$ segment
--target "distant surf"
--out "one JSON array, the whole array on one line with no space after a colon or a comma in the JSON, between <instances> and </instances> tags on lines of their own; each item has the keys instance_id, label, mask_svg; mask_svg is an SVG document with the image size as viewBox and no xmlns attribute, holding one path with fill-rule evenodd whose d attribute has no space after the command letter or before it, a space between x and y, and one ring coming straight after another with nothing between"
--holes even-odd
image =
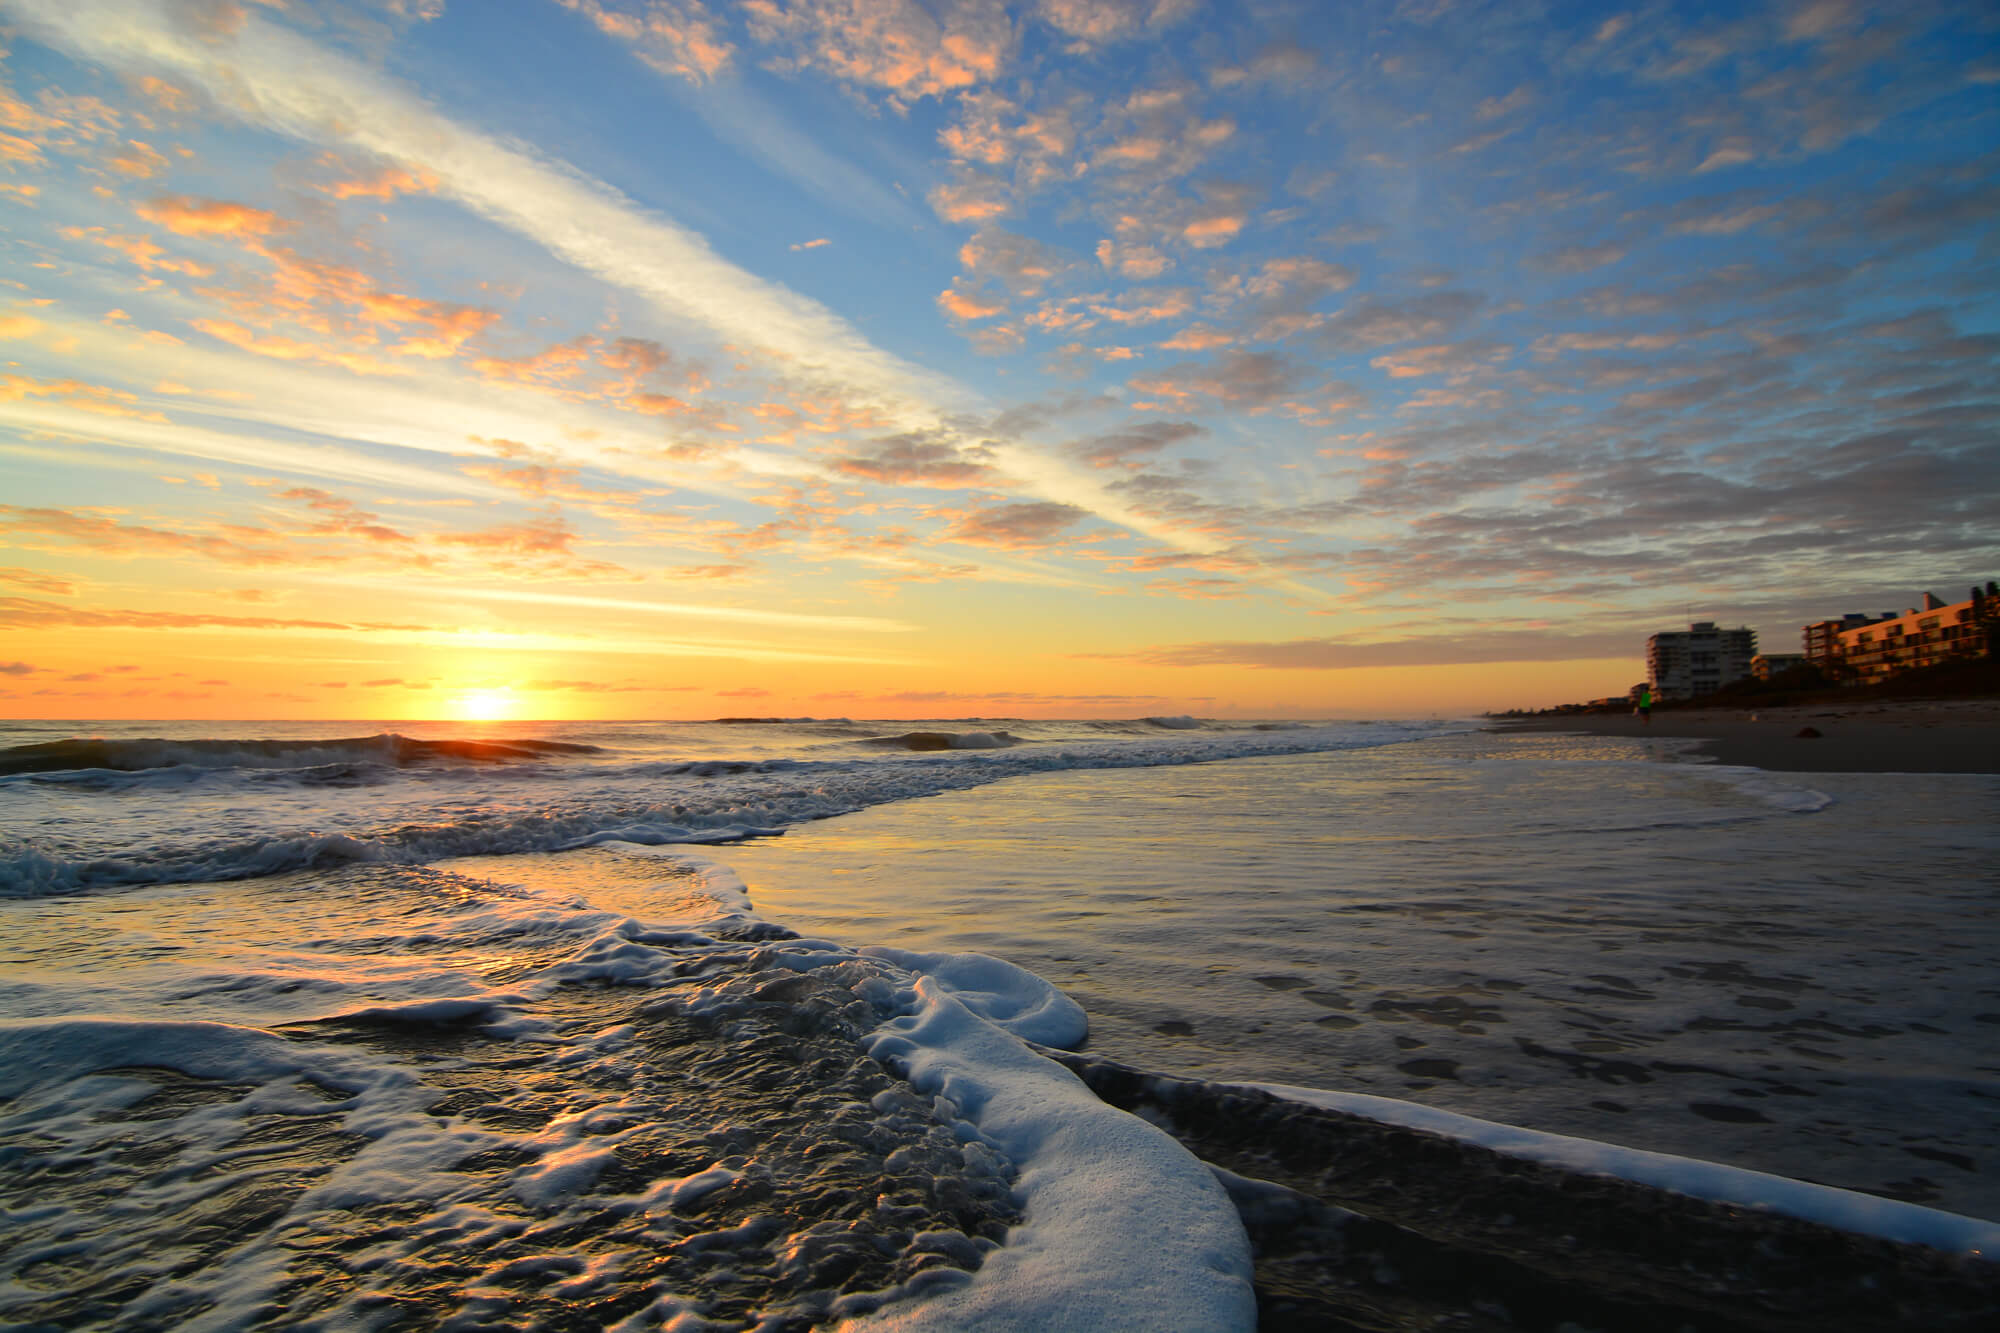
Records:
<instances>
[{"instance_id":1,"label":"distant surf","mask_svg":"<svg viewBox=\"0 0 2000 1333\"><path fill-rule=\"evenodd\" d=\"M370 736L322 739L226 739L146 737L115 740L88 738L25 744L0 749L0 776L94 770L132 772L174 767L213 769L301 769L360 762L399 766L444 762L498 764L602 753L598 746L568 742L532 739L493 740L468 738L422 739L391 733Z\"/></svg>"},{"instance_id":2,"label":"distant surf","mask_svg":"<svg viewBox=\"0 0 2000 1333\"><path fill-rule=\"evenodd\" d=\"M142 734L26 739L0 750L0 896L17 896L157 883L241 878L351 862L412 863L472 855L572 849L610 840L647 844L718 843L772 835L804 822L1036 772L1177 765L1246 757L1366 748L1438 733L1438 724L1328 723L1270 732L1257 724L1148 719L1119 722L1011 722L1006 730L948 719L916 727L840 719L732 718L706 723L554 723L498 725L481 733L344 735L321 723L322 734L219 736L192 723Z\"/></svg>"}]
</instances>

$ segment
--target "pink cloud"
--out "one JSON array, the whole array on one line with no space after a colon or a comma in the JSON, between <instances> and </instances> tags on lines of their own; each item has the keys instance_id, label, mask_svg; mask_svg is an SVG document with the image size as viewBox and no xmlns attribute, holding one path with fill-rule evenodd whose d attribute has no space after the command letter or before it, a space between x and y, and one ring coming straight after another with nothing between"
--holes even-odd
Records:
<instances>
[{"instance_id":1,"label":"pink cloud","mask_svg":"<svg viewBox=\"0 0 2000 1333\"><path fill-rule=\"evenodd\" d=\"M723 26L700 0L649 0L641 13L599 0L558 0L564 7L583 15L603 32L632 46L637 57L655 70L699 84L712 79L730 66L735 48L723 33Z\"/></svg>"},{"instance_id":2,"label":"pink cloud","mask_svg":"<svg viewBox=\"0 0 2000 1333\"><path fill-rule=\"evenodd\" d=\"M818 68L852 84L882 90L896 106L989 82L998 76L1012 53L1016 37L1003 0L940 0L930 5L904 0L743 0L742 8L751 33L760 41L789 51L780 61L782 68Z\"/></svg>"},{"instance_id":3,"label":"pink cloud","mask_svg":"<svg viewBox=\"0 0 2000 1333\"><path fill-rule=\"evenodd\" d=\"M197 236L263 237L292 229L294 223L270 211L229 201L181 196L161 196L138 206L136 210L140 216L180 235Z\"/></svg>"},{"instance_id":4,"label":"pink cloud","mask_svg":"<svg viewBox=\"0 0 2000 1333\"><path fill-rule=\"evenodd\" d=\"M961 289L956 286L941 292L936 299L941 310L952 319L963 322L988 318L1005 313L1007 309L1006 302Z\"/></svg>"}]
</instances>

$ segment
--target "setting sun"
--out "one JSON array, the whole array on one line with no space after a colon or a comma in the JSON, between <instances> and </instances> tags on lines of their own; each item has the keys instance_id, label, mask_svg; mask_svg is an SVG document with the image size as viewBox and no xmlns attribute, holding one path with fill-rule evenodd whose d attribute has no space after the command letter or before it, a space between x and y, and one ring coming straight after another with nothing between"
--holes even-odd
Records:
<instances>
[{"instance_id":1,"label":"setting sun","mask_svg":"<svg viewBox=\"0 0 2000 1333\"><path fill-rule=\"evenodd\" d=\"M515 701L510 690L502 688L469 690L457 695L453 702L453 713L456 718L466 721L496 721L513 717Z\"/></svg>"}]
</instances>

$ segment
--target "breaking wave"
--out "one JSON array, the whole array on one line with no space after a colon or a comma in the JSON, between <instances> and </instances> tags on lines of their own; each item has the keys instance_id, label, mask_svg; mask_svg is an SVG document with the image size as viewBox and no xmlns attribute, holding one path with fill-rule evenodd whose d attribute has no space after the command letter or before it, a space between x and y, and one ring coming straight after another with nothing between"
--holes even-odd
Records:
<instances>
[{"instance_id":1,"label":"breaking wave","mask_svg":"<svg viewBox=\"0 0 2000 1333\"><path fill-rule=\"evenodd\" d=\"M443 763L496 764L531 762L602 753L600 747L580 743L530 739L417 739L392 732L365 737L329 739L68 739L0 748L0 776L85 771L136 772L166 768L306 770L365 763L398 767Z\"/></svg>"}]
</instances>

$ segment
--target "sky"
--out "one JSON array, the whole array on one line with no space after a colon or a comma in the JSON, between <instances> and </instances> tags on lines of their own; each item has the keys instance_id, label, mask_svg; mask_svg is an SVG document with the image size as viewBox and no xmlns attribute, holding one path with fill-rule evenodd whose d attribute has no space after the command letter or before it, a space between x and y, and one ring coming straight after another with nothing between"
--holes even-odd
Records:
<instances>
[{"instance_id":1,"label":"sky","mask_svg":"<svg viewBox=\"0 0 2000 1333\"><path fill-rule=\"evenodd\" d=\"M1592 4L1297 0L0 0L0 716L63 718L521 718L1451 715L1621 694L1642 677L1645 636L1701 619L1753 626L1766 652L1795 652L1806 620L1958 599L2000 571L2000 9L1971 3Z\"/></svg>"}]
</instances>

